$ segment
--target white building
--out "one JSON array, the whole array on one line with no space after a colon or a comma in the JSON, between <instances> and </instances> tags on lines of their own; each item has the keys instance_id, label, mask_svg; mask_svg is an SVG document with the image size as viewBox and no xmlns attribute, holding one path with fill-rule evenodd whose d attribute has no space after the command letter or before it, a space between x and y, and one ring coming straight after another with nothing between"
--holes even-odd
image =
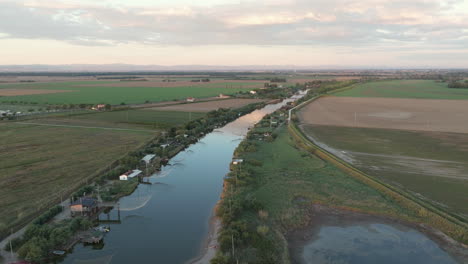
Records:
<instances>
[{"instance_id":1,"label":"white building","mask_svg":"<svg viewBox=\"0 0 468 264\"><path fill-rule=\"evenodd\" d=\"M138 169L130 171L129 171L119 176L119 179L122 180L127 180L135 177L141 174L143 172L140 170L136 170Z\"/></svg>"}]
</instances>

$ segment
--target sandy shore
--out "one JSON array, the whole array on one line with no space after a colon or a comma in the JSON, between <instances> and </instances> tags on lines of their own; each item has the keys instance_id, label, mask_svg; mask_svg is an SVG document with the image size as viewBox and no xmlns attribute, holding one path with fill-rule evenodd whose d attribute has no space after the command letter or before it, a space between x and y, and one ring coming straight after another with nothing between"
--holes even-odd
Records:
<instances>
[{"instance_id":1,"label":"sandy shore","mask_svg":"<svg viewBox=\"0 0 468 264\"><path fill-rule=\"evenodd\" d=\"M218 241L218 237L221 226L221 221L217 217L213 216L210 222L210 230L205 242L204 242L202 250L199 256L186 263L189 264L209 264L211 259L213 259L216 255L219 245Z\"/></svg>"}]
</instances>

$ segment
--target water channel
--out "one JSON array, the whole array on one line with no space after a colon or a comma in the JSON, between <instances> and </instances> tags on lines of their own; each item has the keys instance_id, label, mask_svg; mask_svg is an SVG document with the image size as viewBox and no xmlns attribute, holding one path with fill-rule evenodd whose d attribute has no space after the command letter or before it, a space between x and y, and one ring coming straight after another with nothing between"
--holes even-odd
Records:
<instances>
[{"instance_id":1,"label":"water channel","mask_svg":"<svg viewBox=\"0 0 468 264\"><path fill-rule=\"evenodd\" d=\"M119 202L120 216L120 223L110 224L111 230L105 237L104 246L97 249L90 246L76 245L72 253L67 255L63 263L111 263L115 264L140 263L184 263L198 255L209 230L209 221L213 214L213 209L220 197L222 190L224 176L229 172L229 166L235 149L247 133L249 128L259 121L266 115L275 111L286 104L304 96L300 94L276 104L270 104L259 110L243 116L221 128L212 132L171 159L169 164L148 179L150 184L140 184L133 194L123 198ZM118 213L116 208L110 212L110 219L116 219ZM107 215L99 216L106 220Z\"/></svg>"},{"instance_id":2,"label":"water channel","mask_svg":"<svg viewBox=\"0 0 468 264\"><path fill-rule=\"evenodd\" d=\"M90 246L76 245L72 253L67 255L63 262L67 264L94 263L112 264L144 263L183 264L199 255L209 231L209 223L213 213L213 208L218 201L222 190L224 176L229 172L229 166L235 149L247 133L249 128L259 121L266 115L303 96L301 94L277 104L272 104L241 117L223 127L212 132L171 159L170 164L148 178L149 184L140 184L132 195L123 198L119 200L120 222L111 224L111 231L104 237L104 244L97 249ZM341 226L322 226L312 240L302 246L302 263L455 263L437 244L424 235L410 228L397 227L376 223ZM109 214L111 219L117 219L118 211L115 207ZM108 215L100 215L104 220Z\"/></svg>"}]
</instances>

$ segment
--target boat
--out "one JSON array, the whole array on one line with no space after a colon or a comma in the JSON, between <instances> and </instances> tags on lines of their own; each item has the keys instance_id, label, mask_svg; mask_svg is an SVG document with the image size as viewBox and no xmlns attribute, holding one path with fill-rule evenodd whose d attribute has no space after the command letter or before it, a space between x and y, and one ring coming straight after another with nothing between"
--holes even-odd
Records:
<instances>
[{"instance_id":1,"label":"boat","mask_svg":"<svg viewBox=\"0 0 468 264\"><path fill-rule=\"evenodd\" d=\"M52 254L60 256L64 255L66 252L62 250L55 250L51 252L53 253Z\"/></svg>"},{"instance_id":2,"label":"boat","mask_svg":"<svg viewBox=\"0 0 468 264\"><path fill-rule=\"evenodd\" d=\"M104 233L106 233L110 231L110 227L108 226L98 226L100 227L95 227L94 230L97 231Z\"/></svg>"}]
</instances>

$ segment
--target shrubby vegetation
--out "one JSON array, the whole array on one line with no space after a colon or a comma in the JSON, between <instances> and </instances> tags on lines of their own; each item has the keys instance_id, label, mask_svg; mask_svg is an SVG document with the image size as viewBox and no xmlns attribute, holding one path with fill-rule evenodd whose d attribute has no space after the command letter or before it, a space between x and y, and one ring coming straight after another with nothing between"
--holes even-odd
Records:
<instances>
[{"instance_id":1,"label":"shrubby vegetation","mask_svg":"<svg viewBox=\"0 0 468 264\"><path fill-rule=\"evenodd\" d=\"M466 82L454 81L453 81L448 84L448 88L466 89L468 89L468 80L464 81Z\"/></svg>"},{"instance_id":2,"label":"shrubby vegetation","mask_svg":"<svg viewBox=\"0 0 468 264\"><path fill-rule=\"evenodd\" d=\"M23 236L12 240L11 245L12 249L17 252L20 257L26 260L36 263L46 263L51 251L66 244L75 233L80 230L84 231L89 229L92 225L92 221L82 218L77 218L65 220L58 223L49 223L56 215L62 212L63 208L57 205L49 210L45 213L34 220L27 228ZM3 248L7 251L10 251L10 244L9 243Z\"/></svg>"},{"instance_id":3,"label":"shrubby vegetation","mask_svg":"<svg viewBox=\"0 0 468 264\"><path fill-rule=\"evenodd\" d=\"M88 230L93 225L90 220L83 218L74 218L72 219L64 220L56 224L44 225L32 224L28 226L23 236L11 243L15 244L18 254L23 259L37 263L47 263L47 260L50 255L50 252L66 244L76 232Z\"/></svg>"},{"instance_id":4,"label":"shrubby vegetation","mask_svg":"<svg viewBox=\"0 0 468 264\"><path fill-rule=\"evenodd\" d=\"M60 205L56 205L37 218L32 222L32 224L37 225L42 225L46 223L52 219L57 215L63 211L63 207Z\"/></svg>"}]
</instances>

